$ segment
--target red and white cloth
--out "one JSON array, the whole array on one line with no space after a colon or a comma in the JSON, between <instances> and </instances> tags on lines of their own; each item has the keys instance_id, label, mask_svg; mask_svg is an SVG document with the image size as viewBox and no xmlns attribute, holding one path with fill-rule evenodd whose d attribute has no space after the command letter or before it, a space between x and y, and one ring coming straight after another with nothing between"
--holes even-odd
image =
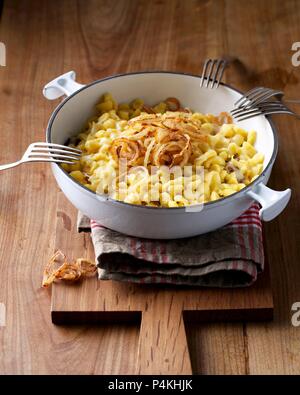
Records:
<instances>
[{"instance_id":1,"label":"red and white cloth","mask_svg":"<svg viewBox=\"0 0 300 395\"><path fill-rule=\"evenodd\" d=\"M245 213L231 223L222 228L207 234L180 240L155 240L141 239L124 235L106 228L92 220L90 221L85 217L79 216L78 231L87 231L91 230L91 234L99 267L99 279L104 280L113 280L140 283L158 283L197 286L222 287L238 287L250 285L256 280L257 274L264 269L264 256L262 234L262 226L259 216L259 204L253 204Z\"/></svg>"}]
</instances>

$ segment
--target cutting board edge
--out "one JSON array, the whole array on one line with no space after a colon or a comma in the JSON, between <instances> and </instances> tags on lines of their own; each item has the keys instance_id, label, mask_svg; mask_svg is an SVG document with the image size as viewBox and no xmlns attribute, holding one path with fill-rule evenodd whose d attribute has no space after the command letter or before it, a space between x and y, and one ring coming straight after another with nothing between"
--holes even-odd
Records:
<instances>
[{"instance_id":1,"label":"cutting board edge","mask_svg":"<svg viewBox=\"0 0 300 395\"><path fill-rule=\"evenodd\" d=\"M63 311L51 310L51 319L52 323L56 325L73 324L80 324L113 323L117 324L128 323L133 323L140 324L142 317L142 311L77 311Z\"/></svg>"},{"instance_id":2,"label":"cutting board edge","mask_svg":"<svg viewBox=\"0 0 300 395\"><path fill-rule=\"evenodd\" d=\"M242 308L223 310L212 310L208 309L204 310L187 310L183 311L184 323L213 322L217 322L250 321L254 322L267 321L272 321L274 317L274 307L270 305L271 306L256 308ZM52 323L56 325L73 324L114 323L130 323L140 325L142 317L142 311L61 311L51 310L51 317Z\"/></svg>"}]
</instances>

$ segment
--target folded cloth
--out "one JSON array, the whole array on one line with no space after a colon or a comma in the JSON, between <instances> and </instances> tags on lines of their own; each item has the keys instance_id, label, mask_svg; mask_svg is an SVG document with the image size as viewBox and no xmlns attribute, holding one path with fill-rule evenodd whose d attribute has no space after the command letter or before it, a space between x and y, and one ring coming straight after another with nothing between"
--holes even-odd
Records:
<instances>
[{"instance_id":1,"label":"folded cloth","mask_svg":"<svg viewBox=\"0 0 300 395\"><path fill-rule=\"evenodd\" d=\"M99 279L104 280L114 280L138 283L158 283L197 286L220 287L239 287L251 285L257 278L257 274L263 270L264 264L264 256L262 234L262 226L259 216L259 204L253 204L245 213L231 223L215 231L202 235L186 239L166 240L159 240L141 239L124 235L104 227L92 220L79 213L78 218L78 231L91 231L91 235L99 268Z\"/></svg>"}]
</instances>

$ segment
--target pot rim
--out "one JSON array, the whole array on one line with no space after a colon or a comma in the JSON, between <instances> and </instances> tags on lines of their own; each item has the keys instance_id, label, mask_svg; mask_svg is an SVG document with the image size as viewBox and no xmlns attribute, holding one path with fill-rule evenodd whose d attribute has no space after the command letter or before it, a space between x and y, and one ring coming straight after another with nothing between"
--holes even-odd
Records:
<instances>
[{"instance_id":1,"label":"pot rim","mask_svg":"<svg viewBox=\"0 0 300 395\"><path fill-rule=\"evenodd\" d=\"M276 126L269 116L264 116L271 127L274 139L274 145L272 155L267 165L261 174L253 181L241 190L230 195L217 200L190 206L176 207L160 207L146 206L123 202L123 201L116 200L108 196L98 194L81 184L70 176L59 164L55 163L51 164L59 169L71 181L78 187L89 193L98 197L100 196L106 202L111 202L115 204L122 205L129 207L151 210L167 211L170 212L170 210L185 211L189 208L196 212L198 207L202 207L202 209L215 207L223 205L241 196L263 181L266 174L272 167L275 161L278 151L278 135ZM157 70L150 70L148 71L139 71L117 74L102 78L85 85L64 99L55 109L51 115L46 130L46 142L51 143L51 138L52 126L58 113L67 102L82 91L89 88L94 85L111 79L133 75L148 74L170 74L187 76L201 79L201 76L185 72ZM221 82L220 84L240 94L244 94L239 89L235 88L228 84Z\"/></svg>"}]
</instances>

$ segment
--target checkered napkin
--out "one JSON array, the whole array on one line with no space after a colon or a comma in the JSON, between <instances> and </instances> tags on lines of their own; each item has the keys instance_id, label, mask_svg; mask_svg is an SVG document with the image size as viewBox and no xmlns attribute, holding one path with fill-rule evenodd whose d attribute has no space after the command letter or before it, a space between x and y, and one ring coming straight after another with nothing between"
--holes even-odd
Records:
<instances>
[{"instance_id":1,"label":"checkered napkin","mask_svg":"<svg viewBox=\"0 0 300 395\"><path fill-rule=\"evenodd\" d=\"M90 231L99 267L99 279L104 280L114 280L138 283L157 283L196 286L221 287L239 287L251 285L257 278L257 274L263 270L264 264L264 256L262 236L262 226L259 216L259 208L258 204L253 204L245 213L228 225L210 233L186 239L168 240L157 240L141 239L124 235L104 227L79 213L78 218L78 231Z\"/></svg>"}]
</instances>

